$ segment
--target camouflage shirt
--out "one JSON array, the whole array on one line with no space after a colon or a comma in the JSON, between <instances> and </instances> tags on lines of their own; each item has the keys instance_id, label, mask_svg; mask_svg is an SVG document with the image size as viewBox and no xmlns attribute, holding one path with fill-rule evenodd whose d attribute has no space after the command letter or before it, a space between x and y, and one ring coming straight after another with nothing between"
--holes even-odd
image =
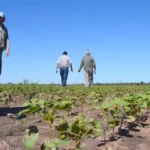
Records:
<instances>
[{"instance_id":1,"label":"camouflage shirt","mask_svg":"<svg viewBox=\"0 0 150 150\"><path fill-rule=\"evenodd\" d=\"M7 28L3 25L1 25L0 28L0 50L2 50L7 49L5 50L9 51L9 43L8 32Z\"/></svg>"}]
</instances>

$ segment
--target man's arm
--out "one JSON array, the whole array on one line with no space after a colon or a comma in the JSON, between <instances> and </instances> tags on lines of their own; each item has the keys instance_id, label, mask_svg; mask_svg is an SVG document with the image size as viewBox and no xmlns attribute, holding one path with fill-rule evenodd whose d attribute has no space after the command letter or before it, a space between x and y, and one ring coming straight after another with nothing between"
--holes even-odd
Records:
<instances>
[{"instance_id":1,"label":"man's arm","mask_svg":"<svg viewBox=\"0 0 150 150\"><path fill-rule=\"evenodd\" d=\"M71 71L72 72L73 72L73 68L72 61L69 56L68 58Z\"/></svg>"},{"instance_id":2,"label":"man's arm","mask_svg":"<svg viewBox=\"0 0 150 150\"><path fill-rule=\"evenodd\" d=\"M6 35L7 33L6 42L6 55L9 56L10 54L10 44L8 32L7 27L6 29Z\"/></svg>"},{"instance_id":3,"label":"man's arm","mask_svg":"<svg viewBox=\"0 0 150 150\"><path fill-rule=\"evenodd\" d=\"M56 66L56 74L58 71L58 69L60 65L59 66L60 62L60 57L57 61Z\"/></svg>"},{"instance_id":4,"label":"man's arm","mask_svg":"<svg viewBox=\"0 0 150 150\"><path fill-rule=\"evenodd\" d=\"M71 64L70 62L70 66L72 73L73 71L72 62Z\"/></svg>"},{"instance_id":5,"label":"man's arm","mask_svg":"<svg viewBox=\"0 0 150 150\"><path fill-rule=\"evenodd\" d=\"M59 64L58 62L56 65L56 74L58 72Z\"/></svg>"},{"instance_id":6,"label":"man's arm","mask_svg":"<svg viewBox=\"0 0 150 150\"><path fill-rule=\"evenodd\" d=\"M96 75L96 64L94 58L93 59L93 66L94 72Z\"/></svg>"},{"instance_id":7,"label":"man's arm","mask_svg":"<svg viewBox=\"0 0 150 150\"><path fill-rule=\"evenodd\" d=\"M80 65L80 69L79 67L78 71L79 73L84 65L83 59L82 58Z\"/></svg>"},{"instance_id":8,"label":"man's arm","mask_svg":"<svg viewBox=\"0 0 150 150\"><path fill-rule=\"evenodd\" d=\"M9 39L7 39L6 46L6 55L9 56L10 54L10 44Z\"/></svg>"},{"instance_id":9,"label":"man's arm","mask_svg":"<svg viewBox=\"0 0 150 150\"><path fill-rule=\"evenodd\" d=\"M93 66L95 75L96 73L96 66L97 65Z\"/></svg>"}]
</instances>

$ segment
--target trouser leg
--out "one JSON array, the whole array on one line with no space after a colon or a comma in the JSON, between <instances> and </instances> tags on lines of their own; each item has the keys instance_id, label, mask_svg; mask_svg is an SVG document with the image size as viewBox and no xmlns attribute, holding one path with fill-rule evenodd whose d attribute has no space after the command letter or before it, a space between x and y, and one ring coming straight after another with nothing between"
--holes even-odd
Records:
<instances>
[{"instance_id":1,"label":"trouser leg","mask_svg":"<svg viewBox=\"0 0 150 150\"><path fill-rule=\"evenodd\" d=\"M0 76L2 72L2 52L4 51L0 50Z\"/></svg>"},{"instance_id":2,"label":"trouser leg","mask_svg":"<svg viewBox=\"0 0 150 150\"><path fill-rule=\"evenodd\" d=\"M64 68L64 72L63 81L63 86L66 86L68 76L69 70L68 68Z\"/></svg>"},{"instance_id":3,"label":"trouser leg","mask_svg":"<svg viewBox=\"0 0 150 150\"><path fill-rule=\"evenodd\" d=\"M91 87L93 84L93 72L90 72L89 75L89 83Z\"/></svg>"},{"instance_id":4,"label":"trouser leg","mask_svg":"<svg viewBox=\"0 0 150 150\"><path fill-rule=\"evenodd\" d=\"M89 85L89 73L86 71L84 71L84 77L85 83L85 87L88 87Z\"/></svg>"},{"instance_id":5,"label":"trouser leg","mask_svg":"<svg viewBox=\"0 0 150 150\"><path fill-rule=\"evenodd\" d=\"M64 73L63 68L60 68L60 73L61 79L61 83L63 86L63 75Z\"/></svg>"}]
</instances>

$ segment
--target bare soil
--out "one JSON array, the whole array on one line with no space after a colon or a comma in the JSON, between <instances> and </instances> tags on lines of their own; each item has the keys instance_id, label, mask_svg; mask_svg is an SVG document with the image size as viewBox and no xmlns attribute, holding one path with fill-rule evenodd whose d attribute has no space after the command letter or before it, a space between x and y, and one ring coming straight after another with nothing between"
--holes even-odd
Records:
<instances>
[{"instance_id":1,"label":"bare soil","mask_svg":"<svg viewBox=\"0 0 150 150\"><path fill-rule=\"evenodd\" d=\"M33 128L33 129L37 127L40 134L40 138L38 140L34 149L35 150L40 150L40 147L44 140L49 138L49 127L38 119L36 116L32 116L28 117L28 122L24 123L26 120L26 118L14 118L17 116L13 115L9 117L7 113L2 113L2 110L4 110L4 108L0 108L0 150L25 150L23 142L24 141L25 129L29 128ZM142 128L138 126L133 128L134 129L130 129L126 126L124 126L121 134L119 135L116 134L116 140L112 140L111 137L111 132L108 132L107 137L107 141L105 144L103 136L95 138L92 138L88 136L84 138L82 142L81 141L81 146L82 150L149 150L150 148L150 132L149 123L147 122ZM83 111L89 118L94 118L97 120L99 119L98 115L99 111L93 111L91 107L87 105L84 105L82 109L78 107L78 109ZM18 96L13 98L15 101L11 104L11 108L15 107L14 109L17 107L21 107L24 102L24 98ZM117 128L116 131L117 133Z\"/></svg>"}]
</instances>

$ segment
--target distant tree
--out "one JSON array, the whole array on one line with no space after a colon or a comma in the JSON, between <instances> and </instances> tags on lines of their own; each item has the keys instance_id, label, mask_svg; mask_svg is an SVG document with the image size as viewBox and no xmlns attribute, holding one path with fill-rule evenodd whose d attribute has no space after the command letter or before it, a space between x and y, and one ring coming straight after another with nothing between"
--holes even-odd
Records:
<instances>
[{"instance_id":1,"label":"distant tree","mask_svg":"<svg viewBox=\"0 0 150 150\"><path fill-rule=\"evenodd\" d=\"M141 85L145 84L142 80L140 83Z\"/></svg>"},{"instance_id":2,"label":"distant tree","mask_svg":"<svg viewBox=\"0 0 150 150\"><path fill-rule=\"evenodd\" d=\"M12 82L8 82L7 84L14 84Z\"/></svg>"}]
</instances>

